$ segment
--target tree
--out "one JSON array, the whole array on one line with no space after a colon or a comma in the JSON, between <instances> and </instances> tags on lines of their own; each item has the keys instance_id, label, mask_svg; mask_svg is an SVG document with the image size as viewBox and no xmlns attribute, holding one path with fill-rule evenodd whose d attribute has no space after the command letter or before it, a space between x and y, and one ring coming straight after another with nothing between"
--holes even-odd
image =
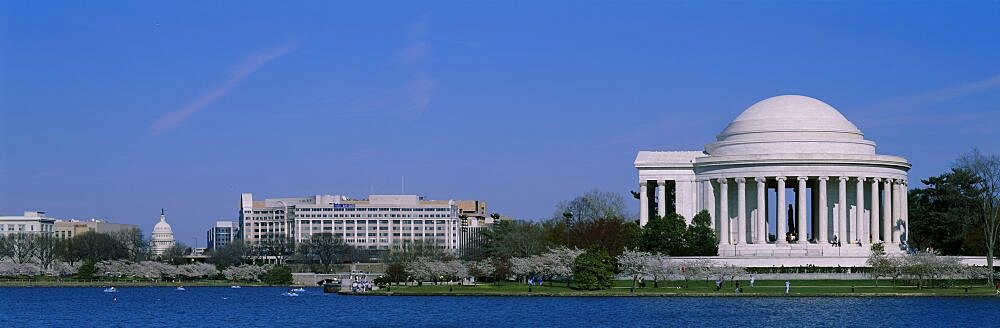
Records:
<instances>
[{"instance_id":1,"label":"tree","mask_svg":"<svg viewBox=\"0 0 1000 328\"><path fill-rule=\"evenodd\" d=\"M688 243L686 239L688 237L687 224L683 216L671 213L662 218L657 215L653 216L642 229L638 239L637 245L639 249L649 252L668 254L672 256L686 256L689 252Z\"/></svg>"},{"instance_id":2,"label":"tree","mask_svg":"<svg viewBox=\"0 0 1000 328\"><path fill-rule=\"evenodd\" d=\"M87 261L78 269L77 274L78 279L89 280L94 278L96 271L95 262L91 261Z\"/></svg>"},{"instance_id":3,"label":"tree","mask_svg":"<svg viewBox=\"0 0 1000 328\"><path fill-rule=\"evenodd\" d=\"M272 285L289 285L293 282L293 278L291 268L284 266L279 265L271 268L264 273L261 279L264 283Z\"/></svg>"},{"instance_id":4,"label":"tree","mask_svg":"<svg viewBox=\"0 0 1000 328\"><path fill-rule=\"evenodd\" d=\"M112 235L122 249L126 259L135 262L146 261L150 256L149 243L144 239L142 231L137 228L134 228L123 231L117 232Z\"/></svg>"},{"instance_id":5,"label":"tree","mask_svg":"<svg viewBox=\"0 0 1000 328\"><path fill-rule=\"evenodd\" d=\"M504 220L495 223L483 233L486 240L485 245L486 255L490 257L524 257L539 254L548 248L548 243L545 237L545 233L541 225L537 223L524 221Z\"/></svg>"},{"instance_id":6,"label":"tree","mask_svg":"<svg viewBox=\"0 0 1000 328\"><path fill-rule=\"evenodd\" d=\"M191 248L182 243L178 242L166 250L164 252L161 256L161 259L171 264L177 265L186 263L184 256L190 254Z\"/></svg>"},{"instance_id":7,"label":"tree","mask_svg":"<svg viewBox=\"0 0 1000 328\"><path fill-rule=\"evenodd\" d=\"M567 239L565 246L572 248L586 249L594 247L602 248L607 253L611 256L616 256L622 253L626 247L630 246L641 232L640 228L636 223L627 221L619 217L612 217L586 221L574 222L568 226Z\"/></svg>"},{"instance_id":8,"label":"tree","mask_svg":"<svg viewBox=\"0 0 1000 328\"><path fill-rule=\"evenodd\" d=\"M611 287L615 266L614 259L602 248L595 247L588 250L576 258L574 264L574 277L576 281L576 287L582 289L591 290L606 289Z\"/></svg>"},{"instance_id":9,"label":"tree","mask_svg":"<svg viewBox=\"0 0 1000 328\"><path fill-rule=\"evenodd\" d=\"M676 273L678 268L668 256L655 254L648 257L646 266L648 270L648 274L652 276L654 284L654 288L658 288L658 279L669 277L669 276Z\"/></svg>"},{"instance_id":10,"label":"tree","mask_svg":"<svg viewBox=\"0 0 1000 328\"><path fill-rule=\"evenodd\" d=\"M43 234L35 236L37 245L36 249L35 256L43 270L48 270L56 259L56 255L58 240L50 234Z\"/></svg>"},{"instance_id":11,"label":"tree","mask_svg":"<svg viewBox=\"0 0 1000 328\"><path fill-rule=\"evenodd\" d=\"M572 221L592 221L600 219L615 218L624 218L628 216L626 211L625 198L620 194L609 192L596 190L592 190L572 200L559 203L553 218L568 218Z\"/></svg>"},{"instance_id":12,"label":"tree","mask_svg":"<svg viewBox=\"0 0 1000 328\"><path fill-rule=\"evenodd\" d=\"M866 261L866 263L871 269L869 273L875 280L875 286L878 287L878 277L890 277L894 275L898 266L898 261L894 258L887 256L884 250L884 243L876 243L871 245L871 253Z\"/></svg>"},{"instance_id":13,"label":"tree","mask_svg":"<svg viewBox=\"0 0 1000 328\"><path fill-rule=\"evenodd\" d=\"M979 199L981 192L975 185L978 179L971 171L963 168L953 168L950 172L920 181L928 187L911 189L908 195L909 206L908 211L909 222L907 242L918 249L931 249L939 251L943 255L982 255L986 253L982 240L982 230L977 227L979 211Z\"/></svg>"},{"instance_id":14,"label":"tree","mask_svg":"<svg viewBox=\"0 0 1000 328\"><path fill-rule=\"evenodd\" d=\"M328 272L332 264L340 262L342 258L350 258L350 255L353 251L353 247L343 242L341 238L329 233L320 233L316 234L312 234L309 239L300 243L297 249L299 255L304 259L310 262L317 261L320 263L324 272Z\"/></svg>"},{"instance_id":15,"label":"tree","mask_svg":"<svg viewBox=\"0 0 1000 328\"><path fill-rule=\"evenodd\" d=\"M234 240L225 246L213 248L209 254L208 262L216 265L216 267L223 270L232 266L242 264L244 256L246 255L246 248L244 242L241 240Z\"/></svg>"},{"instance_id":16,"label":"tree","mask_svg":"<svg viewBox=\"0 0 1000 328\"><path fill-rule=\"evenodd\" d=\"M282 234L268 234L263 236L258 243L264 256L268 256L274 258L277 264L281 265L284 263L287 256L293 254L295 249L295 245L294 240Z\"/></svg>"},{"instance_id":17,"label":"tree","mask_svg":"<svg viewBox=\"0 0 1000 328\"><path fill-rule=\"evenodd\" d=\"M714 256L718 255L718 248L719 244L717 235L711 225L711 217L707 210L702 210L692 218L691 227L687 229L687 237L685 238L688 248L687 255L698 256Z\"/></svg>"},{"instance_id":18,"label":"tree","mask_svg":"<svg viewBox=\"0 0 1000 328\"><path fill-rule=\"evenodd\" d=\"M568 287L573 277L573 268L575 260L584 251L579 249L572 249L560 246L551 249L540 256L539 263L541 273L548 279L563 279Z\"/></svg>"},{"instance_id":19,"label":"tree","mask_svg":"<svg viewBox=\"0 0 1000 328\"><path fill-rule=\"evenodd\" d=\"M467 262L469 274L478 279L485 277L489 278L493 278L496 271L496 267L493 263L493 259L489 258L478 261Z\"/></svg>"},{"instance_id":20,"label":"tree","mask_svg":"<svg viewBox=\"0 0 1000 328\"><path fill-rule=\"evenodd\" d=\"M33 260L38 246L36 235L32 233L19 232L0 236L4 240L2 246L5 250L6 256L16 263L23 264Z\"/></svg>"},{"instance_id":21,"label":"tree","mask_svg":"<svg viewBox=\"0 0 1000 328\"><path fill-rule=\"evenodd\" d=\"M619 272L626 274L632 278L632 284L630 292L634 292L638 278L642 275L648 274L650 270L649 266L652 255L649 253L636 250L630 250L626 249L622 254L617 257Z\"/></svg>"},{"instance_id":22,"label":"tree","mask_svg":"<svg viewBox=\"0 0 1000 328\"><path fill-rule=\"evenodd\" d=\"M994 270L994 254L997 238L997 233L1000 228L1000 156L983 154L976 148L970 153L966 154L959 158L958 166L970 171L978 178L975 185L980 192L979 197L981 226L983 233L987 257L987 265L990 270ZM991 286L994 282L993 275L989 275L988 282Z\"/></svg>"}]
</instances>

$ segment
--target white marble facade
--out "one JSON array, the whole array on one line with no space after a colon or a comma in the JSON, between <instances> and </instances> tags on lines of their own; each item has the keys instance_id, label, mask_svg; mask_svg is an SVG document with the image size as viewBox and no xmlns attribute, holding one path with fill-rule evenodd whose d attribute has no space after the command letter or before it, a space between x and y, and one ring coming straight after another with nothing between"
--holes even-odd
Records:
<instances>
[{"instance_id":1,"label":"white marble facade","mask_svg":"<svg viewBox=\"0 0 1000 328\"><path fill-rule=\"evenodd\" d=\"M748 108L733 121L702 151L639 151L634 164L638 171L640 190L640 224L645 224L652 215L663 215L672 208L689 221L699 211L706 210L711 214L714 227L720 238L720 256L803 256L814 257L837 256L867 256L872 243L884 242L887 252L900 252L907 237L907 172L911 166L903 157L875 154L875 142L865 140L861 131L838 111L824 102L805 96L785 95L765 99Z\"/></svg>"}]
</instances>

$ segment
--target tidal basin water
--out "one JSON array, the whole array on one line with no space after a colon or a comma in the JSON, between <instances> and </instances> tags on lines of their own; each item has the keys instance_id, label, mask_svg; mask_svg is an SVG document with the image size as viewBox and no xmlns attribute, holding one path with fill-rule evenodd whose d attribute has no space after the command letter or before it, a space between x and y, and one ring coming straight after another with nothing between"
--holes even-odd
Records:
<instances>
[{"instance_id":1,"label":"tidal basin water","mask_svg":"<svg viewBox=\"0 0 1000 328\"><path fill-rule=\"evenodd\" d=\"M287 288L253 287L234 289L226 287L189 287L184 291L161 287L123 287L116 293L104 293L102 288L0 288L0 327L70 326L75 327L138 327L145 326L200 327L245 326L262 327L344 326L355 327L437 326L452 327L622 327L657 326L842 327L994 327L1000 325L1000 298L948 298L926 297L900 298L798 298L666 297L358 297L323 294L321 288L309 288L298 297L281 296Z\"/></svg>"}]
</instances>

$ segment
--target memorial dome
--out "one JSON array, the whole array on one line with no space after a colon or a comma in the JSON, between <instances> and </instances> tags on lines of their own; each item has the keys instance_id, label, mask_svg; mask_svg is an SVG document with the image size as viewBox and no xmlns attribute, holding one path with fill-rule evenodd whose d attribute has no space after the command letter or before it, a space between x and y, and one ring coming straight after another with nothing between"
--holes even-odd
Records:
<instances>
[{"instance_id":1,"label":"memorial dome","mask_svg":"<svg viewBox=\"0 0 1000 328\"><path fill-rule=\"evenodd\" d=\"M873 155L875 151L873 142L864 139L862 132L833 107L819 100L810 97L797 95L780 95L757 102L745 110L730 123L717 137L717 141L706 146L706 152L711 155L723 156L728 155L779 154L785 153L792 154L808 153L825 154L858 154Z\"/></svg>"}]
</instances>

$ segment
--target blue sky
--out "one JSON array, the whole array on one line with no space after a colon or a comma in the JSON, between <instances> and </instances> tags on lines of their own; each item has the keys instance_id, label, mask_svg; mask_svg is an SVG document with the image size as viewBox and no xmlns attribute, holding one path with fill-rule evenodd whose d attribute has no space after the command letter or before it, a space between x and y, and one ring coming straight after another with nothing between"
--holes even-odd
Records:
<instances>
[{"instance_id":1,"label":"blue sky","mask_svg":"<svg viewBox=\"0 0 1000 328\"><path fill-rule=\"evenodd\" d=\"M180 241L204 246L204 233L216 219L237 219L240 192L253 192L257 198L333 193L361 198L370 193L398 193L404 175L406 191L437 199L483 199L494 211L522 218L549 217L556 203L595 188L624 193L637 187L632 162L637 150L699 150L753 102L779 94L804 94L829 102L862 129L880 153L906 156L913 164L911 181L944 172L956 156L974 147L1000 154L1000 2L806 2L707 3L703 2L483 2L259 3L239 1L202 3L88 2L42 3L4 1L0 7L0 213L15 214L27 209L46 210L52 217L104 217L113 221L137 224L148 232L164 207Z\"/></svg>"}]
</instances>

